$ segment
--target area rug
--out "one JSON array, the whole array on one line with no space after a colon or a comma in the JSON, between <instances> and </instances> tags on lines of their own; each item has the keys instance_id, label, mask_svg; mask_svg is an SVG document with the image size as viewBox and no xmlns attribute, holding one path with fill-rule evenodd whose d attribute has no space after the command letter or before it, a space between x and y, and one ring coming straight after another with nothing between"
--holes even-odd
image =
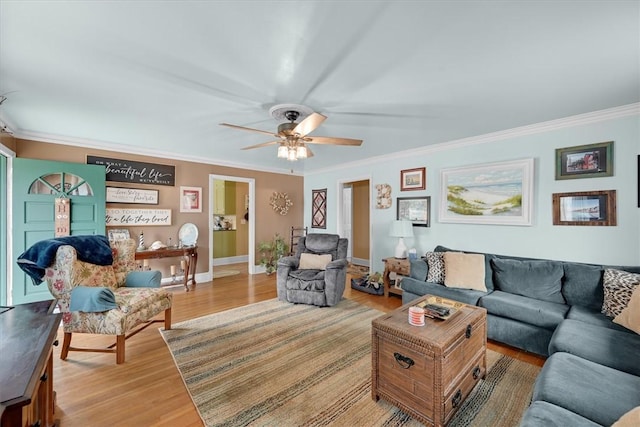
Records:
<instances>
[{"instance_id":1,"label":"area rug","mask_svg":"<svg viewBox=\"0 0 640 427\"><path fill-rule=\"evenodd\" d=\"M218 270L214 268L213 275L213 279L220 278L237 275L241 272L237 270Z\"/></svg>"},{"instance_id":2,"label":"area rug","mask_svg":"<svg viewBox=\"0 0 640 427\"><path fill-rule=\"evenodd\" d=\"M286 426L421 426L418 422L383 400L374 402L371 396L371 321L384 313L345 299L335 307L325 308L285 303L275 299L175 324L172 330L160 331L168 346L189 393L206 426L238 426L253 425ZM540 368L488 350L487 355L488 375L476 387L451 422L450 426L516 426L529 403L534 381Z\"/></svg>"}]
</instances>

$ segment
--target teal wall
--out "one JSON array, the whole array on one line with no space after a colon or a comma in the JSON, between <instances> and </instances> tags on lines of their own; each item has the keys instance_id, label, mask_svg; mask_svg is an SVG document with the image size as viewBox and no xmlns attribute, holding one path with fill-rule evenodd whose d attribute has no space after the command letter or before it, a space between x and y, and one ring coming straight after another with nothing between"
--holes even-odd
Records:
<instances>
[{"instance_id":1,"label":"teal wall","mask_svg":"<svg viewBox=\"0 0 640 427\"><path fill-rule=\"evenodd\" d=\"M456 249L594 263L626 265L640 265L640 210L637 206L637 156L640 152L640 119L638 104L629 107L575 117L470 139L441 144L372 161L305 175L305 225L310 227L310 201L312 189L328 188L327 232L336 232L339 189L339 183L370 177L371 185L372 269L382 270L382 258L392 256L397 240L388 236L389 225L396 215L396 197L431 196L431 224L430 228L414 227L414 238L405 239L407 246L416 248L420 255L440 244ZM510 226L439 223L438 218L441 169L486 163L533 158L535 163L532 226ZM617 226L607 227L585 226L552 226L552 193L556 193L593 190L617 190ZM614 176L555 181L555 149L601 142L614 140ZM427 168L426 190L399 192L400 171L423 166ZM376 192L375 184L391 184L393 204L390 209L375 209ZM310 232L324 232L310 228Z\"/></svg>"}]
</instances>

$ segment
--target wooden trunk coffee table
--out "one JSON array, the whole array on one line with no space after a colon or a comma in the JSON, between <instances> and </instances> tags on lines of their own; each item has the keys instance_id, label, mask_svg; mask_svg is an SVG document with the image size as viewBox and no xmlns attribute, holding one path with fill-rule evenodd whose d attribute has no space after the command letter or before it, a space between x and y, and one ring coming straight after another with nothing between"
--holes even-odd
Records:
<instances>
[{"instance_id":1,"label":"wooden trunk coffee table","mask_svg":"<svg viewBox=\"0 0 640 427\"><path fill-rule=\"evenodd\" d=\"M486 309L427 295L374 320L372 326L372 398L376 401L381 398L393 404L426 425L433 426L445 426L476 384L486 374ZM425 326L414 326L408 323L408 308L428 301L451 307L453 314L446 320L426 318Z\"/></svg>"}]
</instances>

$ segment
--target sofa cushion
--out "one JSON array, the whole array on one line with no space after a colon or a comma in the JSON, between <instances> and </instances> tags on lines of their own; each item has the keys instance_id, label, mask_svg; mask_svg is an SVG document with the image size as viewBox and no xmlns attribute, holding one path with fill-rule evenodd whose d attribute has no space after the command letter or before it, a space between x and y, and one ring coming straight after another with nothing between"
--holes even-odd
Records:
<instances>
[{"instance_id":1,"label":"sofa cushion","mask_svg":"<svg viewBox=\"0 0 640 427\"><path fill-rule=\"evenodd\" d=\"M608 317L598 311L591 310L581 306L572 306L565 318L579 321L590 324L621 331L631 333L628 329L620 325L613 323L611 318Z\"/></svg>"},{"instance_id":2,"label":"sofa cushion","mask_svg":"<svg viewBox=\"0 0 640 427\"><path fill-rule=\"evenodd\" d=\"M581 416L556 405L542 401L534 401L525 412L519 427L600 427L600 424L597 424Z\"/></svg>"},{"instance_id":3,"label":"sofa cushion","mask_svg":"<svg viewBox=\"0 0 640 427\"><path fill-rule=\"evenodd\" d=\"M617 421L610 427L638 427L640 424L640 405L626 413Z\"/></svg>"},{"instance_id":4,"label":"sofa cushion","mask_svg":"<svg viewBox=\"0 0 640 427\"><path fill-rule=\"evenodd\" d=\"M304 243L305 252L310 252L316 254L323 254L330 253L332 256L332 260L338 258L338 244L341 236L335 234L313 233L307 235L301 243Z\"/></svg>"},{"instance_id":5,"label":"sofa cushion","mask_svg":"<svg viewBox=\"0 0 640 427\"><path fill-rule=\"evenodd\" d=\"M549 345L549 354L560 352L567 352L602 365L635 375L640 377L640 366L637 362L637 358L640 353L640 336L633 334L588 324L583 322L568 319L562 322L554 332Z\"/></svg>"},{"instance_id":6,"label":"sofa cushion","mask_svg":"<svg viewBox=\"0 0 640 427\"><path fill-rule=\"evenodd\" d=\"M628 304L613 320L614 323L621 325L630 330L640 334L640 286L637 286L632 294Z\"/></svg>"},{"instance_id":7,"label":"sofa cushion","mask_svg":"<svg viewBox=\"0 0 640 427\"><path fill-rule=\"evenodd\" d=\"M452 288L448 288L443 285L421 281L408 277L407 277L402 280L402 285L403 291L416 295L421 296L428 294L450 299L472 305L477 305L479 299L488 293L473 290Z\"/></svg>"},{"instance_id":8,"label":"sofa cushion","mask_svg":"<svg viewBox=\"0 0 640 427\"><path fill-rule=\"evenodd\" d=\"M561 262L549 261L519 260L505 259L496 257L491 261L493 269L496 288L505 292L529 297L550 302L563 304L565 301L561 291L561 283L564 272Z\"/></svg>"},{"instance_id":9,"label":"sofa cushion","mask_svg":"<svg viewBox=\"0 0 640 427\"><path fill-rule=\"evenodd\" d=\"M603 276L604 302L602 308L602 313L610 317L616 317L627 305L635 288L640 284L640 274L626 272L621 270L611 269L606 269Z\"/></svg>"},{"instance_id":10,"label":"sofa cushion","mask_svg":"<svg viewBox=\"0 0 640 427\"><path fill-rule=\"evenodd\" d=\"M488 313L524 322L551 330L554 330L564 319L566 314L569 310L569 306L562 304L552 303L518 295L511 294L500 291L495 291L481 298L478 305L487 309Z\"/></svg>"},{"instance_id":11,"label":"sofa cushion","mask_svg":"<svg viewBox=\"0 0 640 427\"><path fill-rule=\"evenodd\" d=\"M426 280L433 283L442 284L445 282L445 274L444 253L440 252L427 252L426 257L428 268L427 276Z\"/></svg>"},{"instance_id":12,"label":"sofa cushion","mask_svg":"<svg viewBox=\"0 0 640 427\"><path fill-rule=\"evenodd\" d=\"M486 292L487 290L484 282L485 278L485 259L483 255L477 254L469 254L457 252L447 252L443 254L445 272L444 277L444 282L445 286L454 288L471 289L479 291Z\"/></svg>"},{"instance_id":13,"label":"sofa cushion","mask_svg":"<svg viewBox=\"0 0 640 427\"><path fill-rule=\"evenodd\" d=\"M300 256L299 269L321 270L325 270L328 263L332 261L332 257L331 254L320 254L302 253Z\"/></svg>"},{"instance_id":14,"label":"sofa cushion","mask_svg":"<svg viewBox=\"0 0 640 427\"><path fill-rule=\"evenodd\" d=\"M546 401L571 411L602 425L609 426L619 419L622 415L640 404L640 377L607 367L565 352L559 352L550 356L545 363L537 378L532 397L533 401Z\"/></svg>"},{"instance_id":15,"label":"sofa cushion","mask_svg":"<svg viewBox=\"0 0 640 427\"><path fill-rule=\"evenodd\" d=\"M579 305L595 310L600 311L604 300L602 282L602 277L605 269L601 266L566 262L563 263L564 273L564 277L562 287L562 292L567 304L574 306Z\"/></svg>"}]
</instances>

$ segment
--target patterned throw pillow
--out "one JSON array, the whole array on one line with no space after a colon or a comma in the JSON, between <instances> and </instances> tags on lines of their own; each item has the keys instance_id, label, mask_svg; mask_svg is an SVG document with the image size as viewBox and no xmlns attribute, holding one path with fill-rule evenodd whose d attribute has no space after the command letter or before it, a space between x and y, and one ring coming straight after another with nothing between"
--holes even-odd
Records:
<instances>
[{"instance_id":1,"label":"patterned throw pillow","mask_svg":"<svg viewBox=\"0 0 640 427\"><path fill-rule=\"evenodd\" d=\"M606 269L603 276L604 302L601 312L607 316L614 318L627 306L634 290L640 283L640 274L631 273L619 270L611 269Z\"/></svg>"},{"instance_id":2,"label":"patterned throw pillow","mask_svg":"<svg viewBox=\"0 0 640 427\"><path fill-rule=\"evenodd\" d=\"M429 282L440 284L444 284L445 280L444 252L427 252L426 255L428 267L427 280Z\"/></svg>"}]
</instances>

